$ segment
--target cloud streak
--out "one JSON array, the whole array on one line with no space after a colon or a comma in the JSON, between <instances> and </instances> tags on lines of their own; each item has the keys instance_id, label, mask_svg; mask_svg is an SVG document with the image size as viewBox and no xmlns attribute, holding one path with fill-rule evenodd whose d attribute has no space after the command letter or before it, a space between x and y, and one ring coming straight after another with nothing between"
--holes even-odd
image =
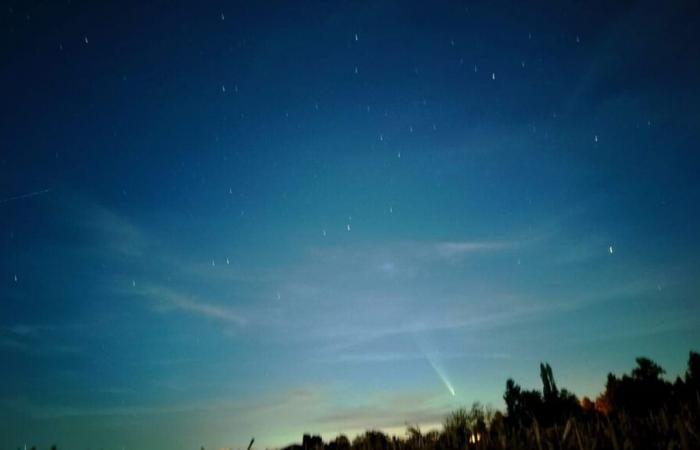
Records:
<instances>
[{"instance_id":1,"label":"cloud streak","mask_svg":"<svg viewBox=\"0 0 700 450\"><path fill-rule=\"evenodd\" d=\"M161 312L178 311L192 314L198 316L241 326L246 324L247 320L232 308L219 304L200 300L193 296L170 289L158 286L151 286L136 292L154 302L154 309Z\"/></svg>"},{"instance_id":2,"label":"cloud streak","mask_svg":"<svg viewBox=\"0 0 700 450\"><path fill-rule=\"evenodd\" d=\"M454 242L440 242L434 246L436 254L441 257L446 258L451 258L459 256L465 256L470 254L479 253L491 252L511 249L515 248L517 244L515 242L483 241L456 241Z\"/></svg>"}]
</instances>

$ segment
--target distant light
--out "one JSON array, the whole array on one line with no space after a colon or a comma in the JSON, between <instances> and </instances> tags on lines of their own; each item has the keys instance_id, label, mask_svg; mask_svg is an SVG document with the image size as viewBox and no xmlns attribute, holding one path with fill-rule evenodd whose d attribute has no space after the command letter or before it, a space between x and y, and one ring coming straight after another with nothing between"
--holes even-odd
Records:
<instances>
[{"instance_id":1,"label":"distant light","mask_svg":"<svg viewBox=\"0 0 700 450\"><path fill-rule=\"evenodd\" d=\"M609 253L612 254L613 254L614 250L612 245L610 245L608 251L609 249Z\"/></svg>"}]
</instances>

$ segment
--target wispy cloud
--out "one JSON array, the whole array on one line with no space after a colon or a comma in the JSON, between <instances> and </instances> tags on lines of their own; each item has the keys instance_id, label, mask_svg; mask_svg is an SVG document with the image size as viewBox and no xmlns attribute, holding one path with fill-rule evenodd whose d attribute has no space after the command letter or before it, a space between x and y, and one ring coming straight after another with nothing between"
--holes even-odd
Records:
<instances>
[{"instance_id":1,"label":"wispy cloud","mask_svg":"<svg viewBox=\"0 0 700 450\"><path fill-rule=\"evenodd\" d=\"M363 260L367 263L374 261L373 267L378 267L381 271L394 270L391 259L407 262L424 263L433 263L442 259L452 259L471 255L512 250L527 244L528 240L479 240L445 241L441 240L427 241L407 241L384 242L379 244L327 247L319 247L312 249L312 256L327 262L338 263L346 262L351 263L356 263Z\"/></svg>"},{"instance_id":2,"label":"wispy cloud","mask_svg":"<svg viewBox=\"0 0 700 450\"><path fill-rule=\"evenodd\" d=\"M426 353L418 351L392 352L380 352L370 351L366 352L358 351L353 352L335 353L332 355L318 359L320 362L357 364L374 363L392 363L404 361L424 360L428 357L433 357L441 360L458 359L509 359L510 355L506 353L488 353L484 352L480 353L468 352L444 352Z\"/></svg>"},{"instance_id":3,"label":"wispy cloud","mask_svg":"<svg viewBox=\"0 0 700 450\"><path fill-rule=\"evenodd\" d=\"M72 245L77 246L84 252L98 254L103 257L136 258L145 256L157 243L156 237L142 229L126 216L83 195L75 193L65 193L61 205L64 210L62 216L66 227L80 232L76 235L81 241Z\"/></svg>"},{"instance_id":4,"label":"wispy cloud","mask_svg":"<svg viewBox=\"0 0 700 450\"><path fill-rule=\"evenodd\" d=\"M21 397L3 400L0 404L6 407L22 411L38 418L54 418L79 416L154 416L166 414L185 413L191 415L205 413L210 413L222 417L234 417L251 419L255 417L285 413L291 414L300 410L319 410L323 407L322 394L328 389L323 386L314 387L302 385L285 389L275 389L261 396L238 396L234 398L226 396L206 397L189 400L174 400L163 403L151 404L134 403L115 406L105 406L45 403ZM132 389L108 387L101 390L105 393L116 394L133 393Z\"/></svg>"},{"instance_id":5,"label":"wispy cloud","mask_svg":"<svg viewBox=\"0 0 700 450\"><path fill-rule=\"evenodd\" d=\"M329 351L337 352L350 349L382 339L404 336L412 337L413 336L458 330L462 332L471 332L491 330L503 327L512 324L540 318L542 313L550 309L543 305L524 305L507 311L499 312L484 312L477 314L462 314L458 315L444 314L436 314L419 318L408 318L401 324L364 325L360 321L344 327L326 328L320 330L326 344L325 348Z\"/></svg>"},{"instance_id":6,"label":"wispy cloud","mask_svg":"<svg viewBox=\"0 0 700 450\"><path fill-rule=\"evenodd\" d=\"M154 309L161 312L178 311L217 320L236 325L245 325L248 321L232 308L221 304L201 300L194 296L181 292L159 286L150 286L145 288L136 290L138 294L146 297L153 302Z\"/></svg>"},{"instance_id":7,"label":"wispy cloud","mask_svg":"<svg viewBox=\"0 0 700 450\"><path fill-rule=\"evenodd\" d=\"M465 308L465 298L454 298L444 297L431 301L442 305L442 309L436 309L419 301L404 304L417 305L411 310L404 310L400 316L395 316L384 304L382 311L377 308L369 314L348 312L343 322L324 327L323 321L308 335L324 342L321 348L339 360L370 362L372 360L408 358L408 354L387 353L382 355L374 353L363 355L356 353L356 349L360 349L373 342L401 339L455 332L465 335L494 331L510 326L549 320L558 315L567 314L586 308L597 307L606 302L632 298L655 292L656 286L653 281L632 280L611 285L601 285L582 293L575 289L536 295L524 292L512 297L491 296L468 302L471 308ZM401 320L368 320L380 314ZM493 355L503 355L497 352Z\"/></svg>"},{"instance_id":8,"label":"wispy cloud","mask_svg":"<svg viewBox=\"0 0 700 450\"><path fill-rule=\"evenodd\" d=\"M39 334L38 329L44 329L36 326L37 330L30 326L20 325L0 329L0 351L22 353L36 357L48 357L77 356L83 354L84 350L78 345L67 343L61 341L57 342Z\"/></svg>"},{"instance_id":9,"label":"wispy cloud","mask_svg":"<svg viewBox=\"0 0 700 450\"><path fill-rule=\"evenodd\" d=\"M674 315L669 314L664 316L664 320L659 323L649 323L639 326L627 327L623 329L618 329L589 336L578 336L561 340L558 345L565 348L598 342L618 341L628 339L633 339L646 338L660 335L680 332L688 330L694 330L697 326L697 320L693 317L674 317Z\"/></svg>"},{"instance_id":10,"label":"wispy cloud","mask_svg":"<svg viewBox=\"0 0 700 450\"><path fill-rule=\"evenodd\" d=\"M499 241L455 241L453 242L442 242L435 244L434 248L437 255L441 257L447 258L459 256L464 256L469 254L489 252L512 249L518 244L515 242Z\"/></svg>"}]
</instances>

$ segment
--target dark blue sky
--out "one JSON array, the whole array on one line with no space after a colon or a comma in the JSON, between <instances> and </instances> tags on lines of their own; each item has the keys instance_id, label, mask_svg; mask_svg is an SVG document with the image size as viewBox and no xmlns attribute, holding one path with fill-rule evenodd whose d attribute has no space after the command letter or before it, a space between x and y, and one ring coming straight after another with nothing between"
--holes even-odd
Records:
<instances>
[{"instance_id":1,"label":"dark blue sky","mask_svg":"<svg viewBox=\"0 0 700 450\"><path fill-rule=\"evenodd\" d=\"M506 377L536 387L539 361L550 361L559 383L582 395L596 396L608 371L625 372L642 353L660 362L672 377L682 370L688 351L700 345L700 177L700 28L697 2L483 2L335 2L155 3L11 2L0 9L0 361L0 449L32 444L77 448L176 449L242 447L253 434L261 448L297 441L303 432L320 432L326 437L373 428L401 433L405 422L434 427L448 410L479 400L500 409Z\"/></svg>"}]
</instances>

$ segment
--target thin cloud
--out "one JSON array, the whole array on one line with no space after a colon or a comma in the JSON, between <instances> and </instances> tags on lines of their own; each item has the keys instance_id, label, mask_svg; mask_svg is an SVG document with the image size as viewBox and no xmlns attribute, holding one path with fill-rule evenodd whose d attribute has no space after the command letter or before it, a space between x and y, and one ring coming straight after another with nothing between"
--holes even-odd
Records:
<instances>
[{"instance_id":1,"label":"thin cloud","mask_svg":"<svg viewBox=\"0 0 700 450\"><path fill-rule=\"evenodd\" d=\"M371 363L391 363L405 361L424 360L427 356L434 357L438 357L443 360L450 359L509 359L510 355L503 353L485 353L463 352L436 352L427 354L423 352L412 351L410 352L367 352L337 353L329 357L317 359L321 362L334 363L362 364Z\"/></svg>"},{"instance_id":2,"label":"thin cloud","mask_svg":"<svg viewBox=\"0 0 700 450\"><path fill-rule=\"evenodd\" d=\"M503 241L454 241L452 242L441 242L435 245L435 251L438 256L447 258L451 257L467 255L468 254L490 252L515 248L515 243Z\"/></svg>"},{"instance_id":3,"label":"thin cloud","mask_svg":"<svg viewBox=\"0 0 700 450\"><path fill-rule=\"evenodd\" d=\"M166 288L160 287L149 287L139 292L155 302L155 310L165 312L174 310L188 313L237 325L245 325L247 320L231 308L221 305L200 300L193 296Z\"/></svg>"},{"instance_id":4,"label":"thin cloud","mask_svg":"<svg viewBox=\"0 0 700 450\"><path fill-rule=\"evenodd\" d=\"M376 261L375 267L379 267L382 272L386 270L387 259L396 259L404 261L429 262L444 258L449 258L474 254L511 250L523 245L527 241L509 240L466 240L462 241L396 241L379 245L375 244L363 246L354 245L350 247L341 246L329 248L325 247L312 249L312 255L315 259L327 262L339 263L343 262Z\"/></svg>"},{"instance_id":5,"label":"thin cloud","mask_svg":"<svg viewBox=\"0 0 700 450\"><path fill-rule=\"evenodd\" d=\"M73 345L58 344L48 343L43 341L23 339L19 339L11 337L0 337L0 351L11 352L17 352L22 353L36 357L50 357L73 356L79 356L84 354L84 349Z\"/></svg>"},{"instance_id":6,"label":"thin cloud","mask_svg":"<svg viewBox=\"0 0 700 450\"><path fill-rule=\"evenodd\" d=\"M142 404L138 403L115 406L80 406L68 404L53 404L32 401L26 398L17 398L13 400L4 400L0 405L25 412L35 418L55 418L77 416L152 416L181 413L191 415L197 413L209 412L218 416L245 417L249 419L255 416L266 415L275 415L283 411L292 413L302 408L310 409L321 408L322 392L327 389L322 386L315 387L307 386L299 386L277 391L261 397L239 398L224 397L204 398L196 400L167 402L160 404ZM120 393L130 392L129 388L117 390Z\"/></svg>"},{"instance_id":7,"label":"thin cloud","mask_svg":"<svg viewBox=\"0 0 700 450\"><path fill-rule=\"evenodd\" d=\"M369 323L357 320L348 322L342 326L334 325L333 328L323 327L311 336L326 342L325 350L336 353L349 350L376 341L404 335L423 335L458 330L462 332L488 331L516 324L546 320L557 314L569 314L574 311L607 302L648 294L656 289L654 283L643 281L633 281L613 286L602 286L597 290L578 295L563 293L550 294L546 296L518 295L516 301L507 303L507 308L500 310L493 309L479 312L459 313L424 310L419 314L414 314L402 323L391 322Z\"/></svg>"}]
</instances>

